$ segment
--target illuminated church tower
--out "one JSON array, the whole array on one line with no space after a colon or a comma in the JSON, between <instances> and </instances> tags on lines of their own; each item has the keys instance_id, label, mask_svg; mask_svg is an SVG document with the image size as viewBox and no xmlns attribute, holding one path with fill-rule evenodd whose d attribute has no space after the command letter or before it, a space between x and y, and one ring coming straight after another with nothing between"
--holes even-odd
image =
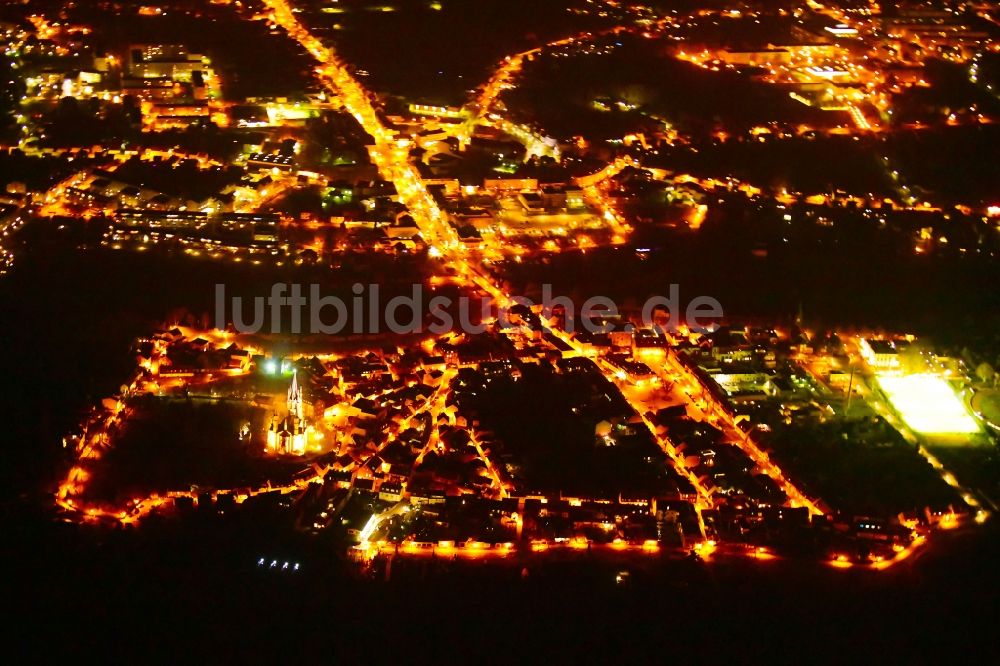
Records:
<instances>
[{"instance_id":1,"label":"illuminated church tower","mask_svg":"<svg viewBox=\"0 0 1000 666\"><path fill-rule=\"evenodd\" d=\"M287 394L287 409L289 414L292 415L300 421L304 419L303 408L303 403L302 392L297 383L297 370L294 370L292 382Z\"/></svg>"},{"instance_id":2,"label":"illuminated church tower","mask_svg":"<svg viewBox=\"0 0 1000 666\"><path fill-rule=\"evenodd\" d=\"M293 372L293 379L287 394L286 413L282 419L276 412L272 417L267 434L267 447L269 452L286 454L301 455L305 452L306 436L306 425L304 416L302 391L297 382L297 372Z\"/></svg>"}]
</instances>

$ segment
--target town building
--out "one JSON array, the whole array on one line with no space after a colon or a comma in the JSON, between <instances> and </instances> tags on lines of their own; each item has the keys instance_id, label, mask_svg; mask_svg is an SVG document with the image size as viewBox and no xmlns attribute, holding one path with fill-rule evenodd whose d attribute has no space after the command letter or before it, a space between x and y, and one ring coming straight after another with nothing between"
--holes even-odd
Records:
<instances>
[{"instance_id":1,"label":"town building","mask_svg":"<svg viewBox=\"0 0 1000 666\"><path fill-rule=\"evenodd\" d=\"M859 344L861 355L870 366L878 370L898 370L900 367L900 361L898 351L892 341L879 339L863 338Z\"/></svg>"},{"instance_id":2,"label":"town building","mask_svg":"<svg viewBox=\"0 0 1000 666\"><path fill-rule=\"evenodd\" d=\"M186 47L178 45L132 45L129 50L128 72L130 76L141 79L170 79L180 81L190 81L195 71L205 71L208 66L208 60L204 55L189 53Z\"/></svg>"}]
</instances>

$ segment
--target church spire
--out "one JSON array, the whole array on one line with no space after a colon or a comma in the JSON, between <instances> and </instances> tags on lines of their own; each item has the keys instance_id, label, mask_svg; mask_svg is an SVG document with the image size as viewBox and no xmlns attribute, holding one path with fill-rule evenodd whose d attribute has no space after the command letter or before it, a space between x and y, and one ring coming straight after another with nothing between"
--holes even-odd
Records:
<instances>
[{"instance_id":1,"label":"church spire","mask_svg":"<svg viewBox=\"0 0 1000 666\"><path fill-rule=\"evenodd\" d=\"M288 391L287 400L288 412L299 419L303 418L302 394L297 382L297 370L293 370L293 377L291 385Z\"/></svg>"}]
</instances>

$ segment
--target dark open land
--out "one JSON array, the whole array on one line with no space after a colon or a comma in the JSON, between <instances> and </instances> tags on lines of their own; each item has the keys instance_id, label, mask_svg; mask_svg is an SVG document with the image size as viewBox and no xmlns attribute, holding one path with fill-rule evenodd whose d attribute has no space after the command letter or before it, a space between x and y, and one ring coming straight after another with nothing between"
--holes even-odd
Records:
<instances>
[{"instance_id":1,"label":"dark open land","mask_svg":"<svg viewBox=\"0 0 1000 666\"><path fill-rule=\"evenodd\" d=\"M887 140L888 154L910 185L919 188L917 196L924 190L932 201L946 205L961 204L976 206L1000 205L1000 161L996 157L1000 152L1000 124L938 128L896 133Z\"/></svg>"},{"instance_id":2,"label":"dark open land","mask_svg":"<svg viewBox=\"0 0 1000 666\"><path fill-rule=\"evenodd\" d=\"M759 660L827 660L831 653L851 654L863 643L867 650L920 662L934 656L975 654L990 663L997 647L984 638L995 597L1000 540L995 529L943 535L927 553L887 572L832 569L821 563L786 560L721 559L707 566L686 561L609 562L580 553L573 559L536 555L508 567L443 559L395 560L391 581L356 578L327 543L295 533L272 516L234 513L224 521L151 520L139 529L109 532L58 524L45 530L11 521L7 530L20 564L7 592L25 614L48 619L44 632L37 624L20 635L18 647L42 658L100 655L114 658L181 660L195 652L227 659L370 658L371 650L407 652L416 648L440 660L458 654L487 661L499 657L660 661L664 655ZM260 556L302 563L296 574L256 567ZM483 626L498 636L517 636L517 640L483 640ZM614 583L622 569L631 573L626 586ZM388 631L384 617L397 618Z\"/></svg>"},{"instance_id":3,"label":"dark open land","mask_svg":"<svg viewBox=\"0 0 1000 666\"><path fill-rule=\"evenodd\" d=\"M984 87L985 80L975 84L970 80L968 64L949 63L942 60L929 60L923 74L923 79L929 86L910 87L893 97L893 113L890 120L897 126L909 123L941 123L947 121L974 122L979 115L995 119L1000 111L1000 102L995 93ZM984 72L984 78L989 78L989 74Z\"/></svg>"},{"instance_id":4,"label":"dark open land","mask_svg":"<svg viewBox=\"0 0 1000 666\"><path fill-rule=\"evenodd\" d=\"M814 128L831 127L848 123L845 114L818 110L791 99L783 86L757 82L742 74L727 71L712 72L672 57L670 43L624 35L599 41L604 49L613 48L609 54L598 56L583 52L567 57L546 54L526 65L517 88L504 94L502 99L514 117L535 124L557 137L585 136L589 139L619 138L626 134L662 125L661 118L688 135L704 136L715 131L741 132L772 121L792 125L804 124ZM621 100L638 107L630 111L602 111L593 107L592 102L598 99ZM732 99L740 99L740 104L731 104Z\"/></svg>"},{"instance_id":5,"label":"dark open land","mask_svg":"<svg viewBox=\"0 0 1000 666\"><path fill-rule=\"evenodd\" d=\"M876 220L853 215L841 218L833 228L796 215L793 223L783 221L780 209L764 214L743 203L718 206L698 232L639 226L630 246L551 256L542 261L503 265L501 271L516 291L538 299L542 284L553 283L553 293L572 296L580 302L594 295L606 295L626 307L639 307L651 295L668 296L670 284L679 284L682 310L695 296L708 295L719 300L727 316L734 319L759 317L790 321L801 305L807 321L817 325L884 328L926 334L948 343L992 334L1000 306L996 290L983 288L1000 278L1000 269L992 258L973 253L932 256L914 256L911 236L882 227ZM651 251L637 254L633 248L647 248Z\"/></svg>"},{"instance_id":6,"label":"dark open land","mask_svg":"<svg viewBox=\"0 0 1000 666\"><path fill-rule=\"evenodd\" d=\"M877 198L898 196L888 172L881 158L887 148L883 142L875 139L834 135L809 138L799 137L780 139L766 137L763 141L740 137L723 142L707 141L673 147L661 147L659 155L648 161L648 166L659 166L681 174L688 173L701 178L722 178L730 176L764 190L779 193L785 190L809 195L842 191L852 195Z\"/></svg>"},{"instance_id":7,"label":"dark open land","mask_svg":"<svg viewBox=\"0 0 1000 666\"><path fill-rule=\"evenodd\" d=\"M942 462L946 469L952 472L961 484L981 492L993 503L1000 501L1000 451L994 443L989 441L982 435L961 442L949 441L945 438L930 438L926 445L929 451Z\"/></svg>"},{"instance_id":8,"label":"dark open land","mask_svg":"<svg viewBox=\"0 0 1000 666\"><path fill-rule=\"evenodd\" d=\"M835 423L783 428L767 441L775 452L773 457L780 466L812 492L821 497L834 509L852 515L895 515L901 512L921 512L925 506L935 510L947 510L949 505L960 506L962 501L957 492L945 483L937 472L887 423L874 424L857 421L849 424Z\"/></svg>"},{"instance_id":9,"label":"dark open land","mask_svg":"<svg viewBox=\"0 0 1000 666\"><path fill-rule=\"evenodd\" d=\"M555 3L527 0L442 0L436 4L428 0L355 0L337 3L343 13L323 13L320 7L332 5L318 0L302 0L297 4L312 11L304 16L307 24L316 28L318 33L332 40L338 50L355 68L370 73L362 81L372 89L424 102L458 104L466 102L467 92L487 79L494 65L504 57L596 26L596 19L571 14L566 8L583 2ZM380 11L384 7L392 7L393 11Z\"/></svg>"},{"instance_id":10,"label":"dark open land","mask_svg":"<svg viewBox=\"0 0 1000 666\"><path fill-rule=\"evenodd\" d=\"M269 480L275 485L286 483L303 467L301 462L264 457L264 435L270 415L262 408L254 408L241 401L216 401L197 398L193 399L144 397L130 402L131 412L119 431L111 436L112 447L93 467L93 477L86 490L86 500L118 506L132 497L144 497L173 490L256 487ZM237 436L243 421L250 422L252 437L249 442L241 442Z\"/></svg>"},{"instance_id":11,"label":"dark open land","mask_svg":"<svg viewBox=\"0 0 1000 666\"><path fill-rule=\"evenodd\" d=\"M595 435L595 426L602 420L615 419L624 427L631 411L614 386L597 374L557 374L547 364L540 366L526 365L521 379L478 382L474 379L459 394L461 412L479 417L483 429L495 431L526 489L533 491L577 493L592 496L616 497L618 493L658 493L673 489L671 480L675 475L669 468L666 457L643 428L637 428L635 433L619 436L616 446L605 446Z\"/></svg>"},{"instance_id":12,"label":"dark open land","mask_svg":"<svg viewBox=\"0 0 1000 666\"><path fill-rule=\"evenodd\" d=\"M903 183L910 185L918 199L946 207L962 204L978 207L996 204L1000 199L1000 165L994 156L1000 152L1000 125L987 124L898 130L882 137L812 136L778 139L765 136L758 140L736 137L724 142L696 141L688 145L661 148L658 155L648 161L649 165L703 177L733 177L772 192L788 191L809 194L841 191L858 196L899 198L898 187L891 177L891 170L898 170Z\"/></svg>"},{"instance_id":13,"label":"dark open land","mask_svg":"<svg viewBox=\"0 0 1000 666\"><path fill-rule=\"evenodd\" d=\"M0 189L6 190L7 185L11 183L22 183L29 189L45 189L68 177L91 164L90 160L85 157L75 157L71 160L67 157L45 156L29 156L18 150L0 152Z\"/></svg>"}]
</instances>

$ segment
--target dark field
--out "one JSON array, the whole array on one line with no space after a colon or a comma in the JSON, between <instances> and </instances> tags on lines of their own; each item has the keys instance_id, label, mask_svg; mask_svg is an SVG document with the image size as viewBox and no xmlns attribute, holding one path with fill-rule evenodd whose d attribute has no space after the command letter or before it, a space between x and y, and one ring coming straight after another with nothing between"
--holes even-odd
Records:
<instances>
[{"instance_id":1,"label":"dark field","mask_svg":"<svg viewBox=\"0 0 1000 666\"><path fill-rule=\"evenodd\" d=\"M661 451L644 428L635 434L620 437L617 446L606 446L596 441L595 427L600 420L620 418L623 425L630 412L616 388L601 377L556 374L549 364L538 367L527 365L519 381L492 381L461 396L459 402L463 413L479 415L484 429L495 431L504 451L510 454L526 489L548 492L559 491L595 496L615 497L619 493L661 493L673 488L671 479L674 475Z\"/></svg>"},{"instance_id":2,"label":"dark field","mask_svg":"<svg viewBox=\"0 0 1000 666\"><path fill-rule=\"evenodd\" d=\"M186 491L195 486L206 490L261 486L267 480L279 486L304 467L301 461L266 458L263 451L269 414L262 408L253 408L243 402L199 399L156 398L147 396L134 401L129 405L133 411L118 433L112 436L112 447L93 468L93 478L86 491L86 501L109 502L116 507L129 499L174 490ZM250 421L252 438L249 442L240 442L237 435L242 421Z\"/></svg>"},{"instance_id":3,"label":"dark field","mask_svg":"<svg viewBox=\"0 0 1000 666\"><path fill-rule=\"evenodd\" d=\"M958 481L965 486L973 488L980 492L991 502L996 503L1000 498L1000 451L994 443L985 441L985 437L976 437L962 443L950 442L931 438L927 445L928 450L941 461L946 468L953 473Z\"/></svg>"},{"instance_id":4,"label":"dark field","mask_svg":"<svg viewBox=\"0 0 1000 666\"><path fill-rule=\"evenodd\" d=\"M565 57L545 54L526 66L517 88L504 94L503 100L515 118L535 123L556 137L586 136L590 140L619 138L628 133L662 126L661 117L685 134L705 136L715 131L742 132L771 121L792 125L803 124L814 128L831 127L848 123L846 115L839 112L826 112L803 105L791 99L785 87L752 81L749 77L732 72L712 72L675 58L669 52L673 42L647 40L640 37L623 36L598 41L603 48L613 48L610 54L601 56L582 54ZM638 107L630 111L599 111L591 103L598 98L625 101ZM732 99L739 99L741 104L731 104Z\"/></svg>"},{"instance_id":5,"label":"dark field","mask_svg":"<svg viewBox=\"0 0 1000 666\"><path fill-rule=\"evenodd\" d=\"M626 308L639 308L650 295L668 295L671 283L679 284L682 310L696 296L707 295L719 300L727 317L737 320L760 317L790 322L801 304L807 323L820 326L869 327L911 331L950 343L967 338L989 335L1000 307L996 291L983 288L1000 277L1000 267L987 256L914 256L911 241L868 221L856 220L831 229L808 223L788 224L765 222L765 217L753 212L740 212L741 207L712 214L698 232L639 227L630 247L597 250L586 254L560 254L541 262L505 265L501 270L517 291L538 299L542 283L553 283L553 293L569 295L579 302L594 295L607 295ZM633 251L636 247L651 248L643 260Z\"/></svg>"},{"instance_id":6,"label":"dark field","mask_svg":"<svg viewBox=\"0 0 1000 666\"><path fill-rule=\"evenodd\" d=\"M807 195L843 191L855 196L898 197L888 171L881 158L887 148L882 141L842 136L820 136L813 139L804 138L768 139L762 142L746 138L732 139L723 143L706 141L690 146L665 147L660 149L660 155L648 161L650 166L660 166L678 173L689 173L696 176L720 178L730 176L770 192L800 192Z\"/></svg>"},{"instance_id":7,"label":"dark field","mask_svg":"<svg viewBox=\"0 0 1000 666\"><path fill-rule=\"evenodd\" d=\"M890 157L911 186L916 186L919 192L927 192L929 200L946 205L962 204L974 206L1000 205L1000 161L996 157L1000 152L1000 125L991 125L956 127L942 127L934 129L897 133L886 141Z\"/></svg>"},{"instance_id":8,"label":"dark field","mask_svg":"<svg viewBox=\"0 0 1000 666\"><path fill-rule=\"evenodd\" d=\"M887 423L880 429L838 423L780 429L768 442L775 452L774 458L780 466L812 492L823 498L833 509L852 515L896 515L901 512L921 512L925 506L935 510L946 510L950 505L961 506L961 498L917 452Z\"/></svg>"},{"instance_id":9,"label":"dark field","mask_svg":"<svg viewBox=\"0 0 1000 666\"><path fill-rule=\"evenodd\" d=\"M528 0L440 0L439 4L426 0L357 0L338 3L345 11L331 14L315 10L330 3L319 0L300 0L299 5L312 9L313 13L303 16L308 25L317 27L321 34L332 39L339 52L357 69L369 72L362 82L374 90L432 103L460 104L466 102L467 92L487 79L493 68L503 57L596 26L596 20L569 13L566 8L583 2L557 3ZM392 7L395 11L379 11L383 7ZM433 4L441 5L439 10L430 8Z\"/></svg>"},{"instance_id":10,"label":"dark field","mask_svg":"<svg viewBox=\"0 0 1000 666\"><path fill-rule=\"evenodd\" d=\"M37 620L19 634L15 649L40 659L93 657L174 662L197 655L248 661L341 658L352 662L370 659L372 654L418 653L441 661L457 655L483 661L531 659L659 662L666 654L699 662L710 660L828 663L832 654L851 655L856 664L889 658L920 663L948 659L996 661L996 645L988 640L989 615L996 605L998 533L988 526L980 532L943 534L927 553L887 572L833 569L821 563L786 560L764 562L721 558L709 565L655 558L644 562L610 563L581 554L572 560L532 556L509 567L446 561L394 561L390 583L383 578L359 579L331 553L331 546L282 528L265 515L223 521L153 521L136 530L97 533L72 526L55 526L44 531L12 521L7 526L17 569L7 593L22 612ZM259 556L298 560L303 570L293 575L256 568ZM622 569L631 574L625 586L613 582Z\"/></svg>"}]
</instances>

